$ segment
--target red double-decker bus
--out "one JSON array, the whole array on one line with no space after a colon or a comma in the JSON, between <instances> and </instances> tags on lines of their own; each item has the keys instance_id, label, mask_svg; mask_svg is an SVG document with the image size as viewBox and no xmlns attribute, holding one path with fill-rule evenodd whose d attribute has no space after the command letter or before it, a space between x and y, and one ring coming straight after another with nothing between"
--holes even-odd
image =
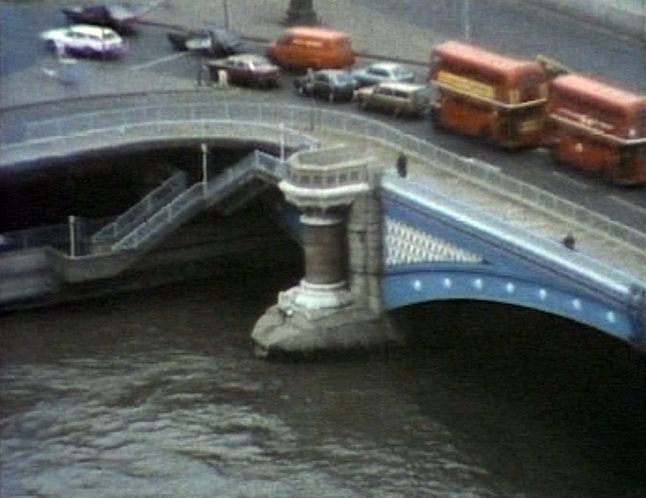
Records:
<instances>
[{"instance_id":1,"label":"red double-decker bus","mask_svg":"<svg viewBox=\"0 0 646 498\"><path fill-rule=\"evenodd\" d=\"M507 147L533 146L539 144L543 138L548 81L543 66L536 61L505 56L457 41L448 41L436 47L431 54L429 81L436 89L432 104L432 116L438 124L457 133L483 137L496 144Z\"/></svg>"},{"instance_id":2,"label":"red double-decker bus","mask_svg":"<svg viewBox=\"0 0 646 498\"><path fill-rule=\"evenodd\" d=\"M646 183L646 103L643 96L600 81L594 78L579 74L570 74L555 78L551 83L549 104L547 110L549 121L549 133L553 155L557 161L581 170L605 177L613 182L626 185Z\"/></svg>"}]
</instances>

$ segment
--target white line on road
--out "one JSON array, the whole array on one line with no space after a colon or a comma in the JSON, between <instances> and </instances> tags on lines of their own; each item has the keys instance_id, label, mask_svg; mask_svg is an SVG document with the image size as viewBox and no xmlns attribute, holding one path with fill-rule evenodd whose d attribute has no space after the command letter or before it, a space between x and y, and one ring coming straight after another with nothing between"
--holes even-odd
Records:
<instances>
[{"instance_id":1,"label":"white line on road","mask_svg":"<svg viewBox=\"0 0 646 498\"><path fill-rule=\"evenodd\" d=\"M554 171L553 170L552 174L559 179L564 182L568 183L577 187L584 190L588 190L591 188L590 187L582 182L576 180L571 178L568 176L560 172Z\"/></svg>"},{"instance_id":2,"label":"white line on road","mask_svg":"<svg viewBox=\"0 0 646 498\"><path fill-rule=\"evenodd\" d=\"M181 57L185 57L191 53L187 51L185 52L180 52L173 54L141 64L129 67L129 69L134 71L139 70L157 65L162 63L181 58Z\"/></svg>"},{"instance_id":3,"label":"white line on road","mask_svg":"<svg viewBox=\"0 0 646 498\"><path fill-rule=\"evenodd\" d=\"M467 156L464 156L463 159L468 162L476 165L484 169L488 169L492 171L499 172L501 171L501 168L479 159Z\"/></svg>"},{"instance_id":4,"label":"white line on road","mask_svg":"<svg viewBox=\"0 0 646 498\"><path fill-rule=\"evenodd\" d=\"M617 195L609 195L608 197L612 200L616 202L645 216L646 216L646 209L639 206L637 206L626 200L616 196Z\"/></svg>"}]
</instances>

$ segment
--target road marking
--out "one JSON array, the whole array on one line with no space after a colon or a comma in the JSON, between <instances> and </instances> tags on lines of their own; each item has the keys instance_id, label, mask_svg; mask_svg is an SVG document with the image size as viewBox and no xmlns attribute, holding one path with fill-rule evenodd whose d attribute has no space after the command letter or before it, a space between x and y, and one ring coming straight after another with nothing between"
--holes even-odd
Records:
<instances>
[{"instance_id":1,"label":"road marking","mask_svg":"<svg viewBox=\"0 0 646 498\"><path fill-rule=\"evenodd\" d=\"M616 196L617 195L609 195L608 197L612 200L620 204L641 214L645 216L646 216L646 209L635 205L631 203L631 202Z\"/></svg>"},{"instance_id":2,"label":"road marking","mask_svg":"<svg viewBox=\"0 0 646 498\"><path fill-rule=\"evenodd\" d=\"M483 169L487 169L491 171L498 172L502 171L500 167L470 156L466 156L462 158L467 162L476 166Z\"/></svg>"},{"instance_id":3,"label":"road marking","mask_svg":"<svg viewBox=\"0 0 646 498\"><path fill-rule=\"evenodd\" d=\"M166 62L181 58L181 57L185 57L191 53L187 51L185 52L180 52L173 54L141 64L129 67L130 70L134 71L139 70L157 65Z\"/></svg>"},{"instance_id":4,"label":"road marking","mask_svg":"<svg viewBox=\"0 0 646 498\"><path fill-rule=\"evenodd\" d=\"M579 181L571 178L565 174L560 172L555 171L551 173L563 182L568 183L577 187L584 190L589 190L590 186L587 185L582 182Z\"/></svg>"}]
</instances>

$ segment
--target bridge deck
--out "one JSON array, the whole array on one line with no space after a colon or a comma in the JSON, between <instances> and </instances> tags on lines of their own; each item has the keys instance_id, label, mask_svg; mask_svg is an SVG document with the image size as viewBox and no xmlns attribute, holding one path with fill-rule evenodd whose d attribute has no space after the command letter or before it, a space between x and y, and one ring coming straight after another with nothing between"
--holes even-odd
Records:
<instances>
[{"instance_id":1,"label":"bridge deck","mask_svg":"<svg viewBox=\"0 0 646 498\"><path fill-rule=\"evenodd\" d=\"M198 92L186 103L178 103L178 98L169 99L172 103L149 106L128 106L128 99L119 98L120 107L109 110L25 123L21 135L3 148L0 167L9 169L22 159L27 161L90 151L102 147L117 147L139 141L165 141L179 138L196 141L239 140L241 136L276 145L282 143L291 148L350 142L355 145L362 145L374 158L373 170L393 171L399 151L405 151L408 157L409 178L416 182L425 183L471 206L498 217L511 225L559 244L569 232L575 236L577 253L605 263L609 269L625 272L646 283L646 235L539 189L504 175L491 165L468 160L375 120L346 113L301 106L244 103L231 99L214 102L212 95Z\"/></svg>"}]
</instances>

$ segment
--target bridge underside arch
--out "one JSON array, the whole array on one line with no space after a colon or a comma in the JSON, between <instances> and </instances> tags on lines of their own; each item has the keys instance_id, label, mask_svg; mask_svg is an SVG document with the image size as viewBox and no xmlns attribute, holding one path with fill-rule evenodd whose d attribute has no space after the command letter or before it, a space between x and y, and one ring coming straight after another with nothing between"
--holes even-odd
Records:
<instances>
[{"instance_id":1,"label":"bridge underside arch","mask_svg":"<svg viewBox=\"0 0 646 498\"><path fill-rule=\"evenodd\" d=\"M384 308L390 310L416 303L443 300L471 300L495 302L532 309L562 317L587 325L643 349L645 336L642 296L627 277L608 273L607 269L589 257L566 248L558 241L553 241L522 232L492 214L481 212L435 191L418 195L414 187L392 179L382 191L382 209L384 216L382 228L384 249L381 288Z\"/></svg>"},{"instance_id":2,"label":"bridge underside arch","mask_svg":"<svg viewBox=\"0 0 646 498\"><path fill-rule=\"evenodd\" d=\"M602 331L619 339L633 343L640 342L635 329L634 317L627 311L618 308L608 301L590 295L586 296L565 287L558 287L532 281L518 276L499 274L484 267L478 268L465 268L448 267L431 270L415 269L385 275L382 281L381 288L385 310L392 310L406 306L432 301L461 300L487 301L532 309L566 318Z\"/></svg>"}]
</instances>

